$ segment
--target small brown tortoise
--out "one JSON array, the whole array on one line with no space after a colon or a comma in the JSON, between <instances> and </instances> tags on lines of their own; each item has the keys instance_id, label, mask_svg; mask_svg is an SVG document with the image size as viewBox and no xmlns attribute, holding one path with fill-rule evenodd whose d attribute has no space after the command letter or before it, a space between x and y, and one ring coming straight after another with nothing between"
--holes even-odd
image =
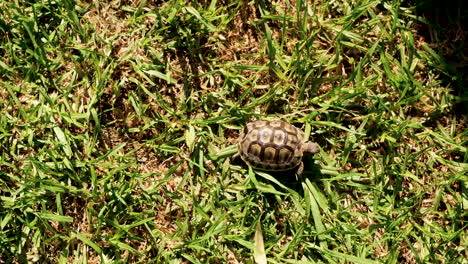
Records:
<instances>
[{"instance_id":1,"label":"small brown tortoise","mask_svg":"<svg viewBox=\"0 0 468 264\"><path fill-rule=\"evenodd\" d=\"M313 154L319 151L318 144L311 142L305 142L304 136L304 132L296 127L284 121L256 121L247 124L245 128L241 133L238 142L238 153L244 162L256 169L268 171L281 171L290 170L298 167L296 174L301 176L304 166L302 160L303 154Z\"/></svg>"}]
</instances>

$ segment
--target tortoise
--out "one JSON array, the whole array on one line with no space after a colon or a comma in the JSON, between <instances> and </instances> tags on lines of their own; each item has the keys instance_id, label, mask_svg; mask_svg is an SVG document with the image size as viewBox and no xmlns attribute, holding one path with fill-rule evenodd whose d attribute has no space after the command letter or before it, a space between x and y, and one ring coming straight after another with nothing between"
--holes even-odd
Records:
<instances>
[{"instance_id":1,"label":"tortoise","mask_svg":"<svg viewBox=\"0 0 468 264\"><path fill-rule=\"evenodd\" d=\"M297 168L296 175L301 175L305 166L302 161L303 154L313 154L319 151L318 144L311 142L306 142L304 138L304 132L291 124L283 121L263 121L261 120L248 123L240 135L238 141L238 154L245 163L253 168L265 171L285 171Z\"/></svg>"}]
</instances>

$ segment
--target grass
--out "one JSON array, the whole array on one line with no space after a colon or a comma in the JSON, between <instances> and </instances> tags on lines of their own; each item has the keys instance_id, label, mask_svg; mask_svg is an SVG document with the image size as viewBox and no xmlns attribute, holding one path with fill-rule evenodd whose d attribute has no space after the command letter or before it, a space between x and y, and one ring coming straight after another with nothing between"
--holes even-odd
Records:
<instances>
[{"instance_id":1,"label":"grass","mask_svg":"<svg viewBox=\"0 0 468 264\"><path fill-rule=\"evenodd\" d=\"M0 1L0 263L254 263L266 258L269 263L467 263L467 176L468 166L466 116L466 67L463 24L467 20L459 0L448 19L428 11L428 1L219 1L70 1ZM273 175L249 169L242 161L232 158L238 133L248 120L282 118L304 129L321 147L320 153L306 158L304 178L296 180L293 172Z\"/></svg>"}]
</instances>

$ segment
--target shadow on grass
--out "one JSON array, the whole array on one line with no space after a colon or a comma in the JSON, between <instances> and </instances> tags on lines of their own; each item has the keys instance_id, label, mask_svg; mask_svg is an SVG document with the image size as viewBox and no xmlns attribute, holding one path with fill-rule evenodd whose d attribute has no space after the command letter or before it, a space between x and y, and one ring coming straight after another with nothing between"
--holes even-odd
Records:
<instances>
[{"instance_id":1,"label":"shadow on grass","mask_svg":"<svg viewBox=\"0 0 468 264\"><path fill-rule=\"evenodd\" d=\"M448 1L438 0L416 0L415 2L409 1L409 5L416 5L416 14L427 23L421 23L417 33L425 39L443 60L433 66L444 74L441 76L442 84L453 88L453 94L459 98L453 110L455 115L466 115L468 112L468 91L467 84L468 58L466 40L466 30L468 9L462 7L463 0Z\"/></svg>"},{"instance_id":2,"label":"shadow on grass","mask_svg":"<svg viewBox=\"0 0 468 264\"><path fill-rule=\"evenodd\" d=\"M304 191L303 184L307 180L314 182L320 182L320 180L326 176L321 173L320 169L320 165L313 163L312 158L306 157L303 159L304 163L304 170L302 176L296 176L297 167L291 170L274 172L276 171L270 171L266 172L276 179L279 183L292 190L296 192L301 196L304 196ZM262 177L257 177L257 179L263 183L267 184L271 184L276 190L280 191L284 191L284 188L273 182L269 180Z\"/></svg>"}]
</instances>

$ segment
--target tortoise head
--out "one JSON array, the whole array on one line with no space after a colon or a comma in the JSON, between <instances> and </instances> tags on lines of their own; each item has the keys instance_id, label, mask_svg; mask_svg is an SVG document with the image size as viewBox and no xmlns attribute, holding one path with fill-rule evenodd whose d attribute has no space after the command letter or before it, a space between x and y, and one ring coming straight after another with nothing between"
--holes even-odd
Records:
<instances>
[{"instance_id":1,"label":"tortoise head","mask_svg":"<svg viewBox=\"0 0 468 264\"><path fill-rule=\"evenodd\" d=\"M319 147L317 143L308 141L310 142L305 142L303 146L303 153L308 154L313 154L319 152Z\"/></svg>"}]
</instances>

